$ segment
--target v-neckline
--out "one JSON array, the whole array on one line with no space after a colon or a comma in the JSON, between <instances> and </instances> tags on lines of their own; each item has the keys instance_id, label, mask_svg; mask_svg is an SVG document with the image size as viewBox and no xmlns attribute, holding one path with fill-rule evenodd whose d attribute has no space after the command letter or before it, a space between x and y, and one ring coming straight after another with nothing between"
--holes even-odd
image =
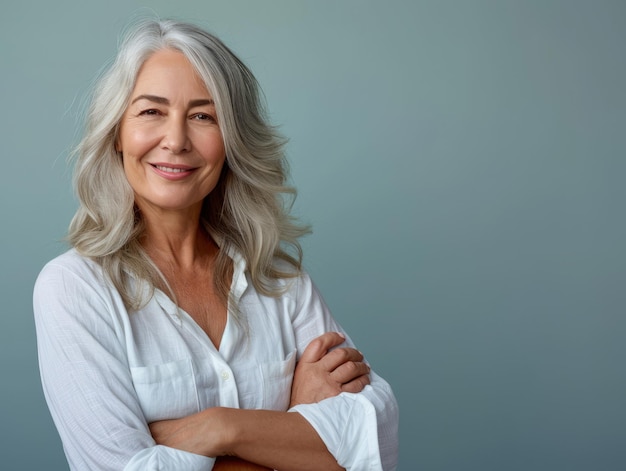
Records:
<instances>
[{"instance_id":1,"label":"v-neckline","mask_svg":"<svg viewBox=\"0 0 626 471\"><path fill-rule=\"evenodd\" d=\"M224 345L230 338L231 323L230 302L227 306L226 315L226 321L219 343L219 347L215 345L208 334L196 321L189 313L174 303L172 299L162 290L155 288L155 298L157 302L166 313L175 318L180 327L189 329L200 342L207 345L213 350L221 354Z\"/></svg>"},{"instance_id":2,"label":"v-neckline","mask_svg":"<svg viewBox=\"0 0 626 471\"><path fill-rule=\"evenodd\" d=\"M193 333L197 340L214 352L225 358L230 356L234 347L234 343L237 337L235 329L237 322L233 322L231 301L238 302L246 289L248 284L245 274L245 262L239 254L235 253L228 253L233 262L233 271L229 295L226 310L226 322L219 343L219 347L216 346L209 336L188 312L178 306L165 292L160 289L155 287L154 297L159 304L170 316L175 317L180 326L184 328L188 328L191 333Z\"/></svg>"}]
</instances>

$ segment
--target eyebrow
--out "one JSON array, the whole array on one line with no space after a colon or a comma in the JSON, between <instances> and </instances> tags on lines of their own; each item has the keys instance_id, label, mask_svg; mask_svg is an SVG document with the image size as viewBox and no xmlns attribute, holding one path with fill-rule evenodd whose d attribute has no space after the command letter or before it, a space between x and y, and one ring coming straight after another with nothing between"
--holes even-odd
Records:
<instances>
[{"instance_id":1,"label":"eyebrow","mask_svg":"<svg viewBox=\"0 0 626 471\"><path fill-rule=\"evenodd\" d=\"M133 99L131 103L132 104L142 99L165 105L171 104L167 98L154 95L142 94ZM199 106L209 105L213 105L215 104L213 99L198 99L189 101L189 105L191 108Z\"/></svg>"}]
</instances>

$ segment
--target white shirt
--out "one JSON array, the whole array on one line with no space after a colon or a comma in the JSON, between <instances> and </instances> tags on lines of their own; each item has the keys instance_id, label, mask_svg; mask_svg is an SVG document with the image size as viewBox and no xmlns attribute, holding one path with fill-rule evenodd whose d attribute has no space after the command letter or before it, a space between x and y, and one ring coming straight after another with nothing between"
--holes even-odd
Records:
<instances>
[{"instance_id":1,"label":"white shirt","mask_svg":"<svg viewBox=\"0 0 626 471\"><path fill-rule=\"evenodd\" d=\"M284 295L274 299L257 293L249 279L243 259L235 255L231 293L238 302L239 312L236 321L229 306L228 320L218 350L191 317L177 307L167 295L158 289L143 310L128 313L118 292L106 278L100 266L70 250L47 264L39 275L34 292L34 306L41 376L45 397L62 440L70 468L74 470L154 470L191 471L212 470L214 459L155 444L146 424L158 420L180 418L214 406L287 411L295 363L310 341L325 332L342 330L331 315L307 274L279 282L288 288ZM397 403L388 384L373 372L370 384L359 394L344 393L316 404L300 405L292 408L310 422L340 465L353 470L391 470L396 468L398 415Z\"/></svg>"}]
</instances>

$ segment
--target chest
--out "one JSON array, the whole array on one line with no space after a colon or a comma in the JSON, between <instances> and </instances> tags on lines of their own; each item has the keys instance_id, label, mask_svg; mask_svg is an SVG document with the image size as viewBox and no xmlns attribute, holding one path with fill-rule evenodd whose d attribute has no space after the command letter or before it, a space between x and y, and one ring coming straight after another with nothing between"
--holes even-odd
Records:
<instances>
[{"instance_id":1,"label":"chest","mask_svg":"<svg viewBox=\"0 0 626 471\"><path fill-rule=\"evenodd\" d=\"M227 302L219 297L214 288L212 278L209 273L199 276L172 277L170 284L179 307L189 315L199 327L203 330L218 351L219 350L227 320Z\"/></svg>"},{"instance_id":2,"label":"chest","mask_svg":"<svg viewBox=\"0 0 626 471\"><path fill-rule=\"evenodd\" d=\"M162 292L158 292L153 301L143 310L132 315L133 336L127 336L131 375L141 408L148 421L182 417L214 406L280 410L287 410L296 360L296 346L294 332L288 314L277 307L242 299L238 321L228 319L219 350L209 343L204 330L187 312L177 312L175 304Z\"/></svg>"}]
</instances>

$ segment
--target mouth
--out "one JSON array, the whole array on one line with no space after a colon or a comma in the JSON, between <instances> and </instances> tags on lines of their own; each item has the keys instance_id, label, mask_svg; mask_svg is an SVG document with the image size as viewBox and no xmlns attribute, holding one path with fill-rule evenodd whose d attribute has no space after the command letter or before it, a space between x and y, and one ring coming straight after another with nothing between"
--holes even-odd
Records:
<instances>
[{"instance_id":1,"label":"mouth","mask_svg":"<svg viewBox=\"0 0 626 471\"><path fill-rule=\"evenodd\" d=\"M155 172L164 178L171 180L178 180L183 179L192 174L197 168L183 165L178 165L162 163L150 163L149 165L154 168Z\"/></svg>"},{"instance_id":2,"label":"mouth","mask_svg":"<svg viewBox=\"0 0 626 471\"><path fill-rule=\"evenodd\" d=\"M187 168L171 167L161 165L151 164L153 167L161 171L169 173L181 173L186 172L191 170L191 168Z\"/></svg>"}]
</instances>

